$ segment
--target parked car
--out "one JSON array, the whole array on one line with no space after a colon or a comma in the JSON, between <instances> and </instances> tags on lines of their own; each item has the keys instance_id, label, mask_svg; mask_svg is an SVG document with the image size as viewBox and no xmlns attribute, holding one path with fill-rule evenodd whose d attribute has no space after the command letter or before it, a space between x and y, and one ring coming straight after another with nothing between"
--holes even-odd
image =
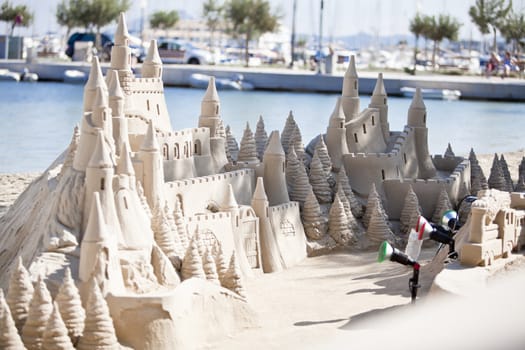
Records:
<instances>
[{"instance_id":1,"label":"parked car","mask_svg":"<svg viewBox=\"0 0 525 350\"><path fill-rule=\"evenodd\" d=\"M214 64L213 55L209 51L195 47L191 43L174 39L159 39L158 44L158 49L159 55L163 63L167 63L200 64Z\"/></svg>"},{"instance_id":2,"label":"parked car","mask_svg":"<svg viewBox=\"0 0 525 350\"><path fill-rule=\"evenodd\" d=\"M66 55L72 58L74 54L74 50L75 42L81 41L82 42L88 42L90 41L94 43L96 42L96 33L85 33L77 32L72 34L69 38L67 42ZM113 36L109 34L105 33L101 33L101 44L102 50L98 54L99 58L103 61L109 61L111 57L111 49L114 44ZM144 50L139 43L140 43L140 39L131 37L129 45L131 49L132 59L140 62L140 58L144 56Z\"/></svg>"}]
</instances>

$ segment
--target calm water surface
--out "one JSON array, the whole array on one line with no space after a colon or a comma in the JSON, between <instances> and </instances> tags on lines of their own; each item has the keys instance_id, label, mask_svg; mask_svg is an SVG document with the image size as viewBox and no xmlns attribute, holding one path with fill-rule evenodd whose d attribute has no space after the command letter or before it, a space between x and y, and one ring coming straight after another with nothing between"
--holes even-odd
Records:
<instances>
[{"instance_id":1,"label":"calm water surface","mask_svg":"<svg viewBox=\"0 0 525 350\"><path fill-rule=\"evenodd\" d=\"M82 104L83 86L58 83L22 83L0 82L0 173L43 171L69 144L74 126L80 121ZM426 100L430 152L434 154L443 154L449 141L455 153L466 155L472 146L478 154L513 151L525 148L525 103L520 103ZM268 134L272 130L283 130L288 111L292 110L301 130L305 144L314 136L325 131L338 95L308 93L219 91L224 124L230 126L237 140L240 141L247 121L254 132L259 115L263 116ZM201 100L205 90L176 88L166 88L165 93L173 129L189 128L197 126ZM395 131L401 130L406 123L406 117L410 99L390 97L388 101L390 128ZM369 104L369 96L362 96L361 110Z\"/></svg>"}]
</instances>

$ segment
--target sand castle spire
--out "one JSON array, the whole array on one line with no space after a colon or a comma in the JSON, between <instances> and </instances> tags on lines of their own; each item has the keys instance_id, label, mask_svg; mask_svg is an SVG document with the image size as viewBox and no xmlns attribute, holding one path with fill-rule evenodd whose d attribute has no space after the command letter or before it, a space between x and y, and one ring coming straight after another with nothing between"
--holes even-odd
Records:
<instances>
[{"instance_id":1,"label":"sand castle spire","mask_svg":"<svg viewBox=\"0 0 525 350\"><path fill-rule=\"evenodd\" d=\"M119 18L117 28L115 34L115 45L128 45L128 41L130 36L127 28L127 24L125 19L125 15L122 11L119 16Z\"/></svg>"},{"instance_id":2,"label":"sand castle spire","mask_svg":"<svg viewBox=\"0 0 525 350\"><path fill-rule=\"evenodd\" d=\"M121 154L119 160L117 164L117 174L124 174L130 176L134 176L135 174L132 161L130 156L130 152L128 143L123 143L122 146Z\"/></svg>"},{"instance_id":3,"label":"sand castle spire","mask_svg":"<svg viewBox=\"0 0 525 350\"><path fill-rule=\"evenodd\" d=\"M379 109L379 117L385 142L388 142L390 134L390 129L388 119L388 114L387 95L384 84L383 78L383 74L379 73L373 93L370 101L369 108L375 108Z\"/></svg>"},{"instance_id":4,"label":"sand castle spire","mask_svg":"<svg viewBox=\"0 0 525 350\"><path fill-rule=\"evenodd\" d=\"M111 69L117 70L121 79L132 75L131 68L131 50L129 46L129 39L130 37L128 31L124 13L120 13L120 15L117 27L115 34L115 43L111 49L111 63L110 65Z\"/></svg>"},{"instance_id":5,"label":"sand castle spire","mask_svg":"<svg viewBox=\"0 0 525 350\"><path fill-rule=\"evenodd\" d=\"M98 135L94 151L89 161L88 166L90 168L113 168L113 161L107 148L106 143L104 139L103 131L98 129Z\"/></svg>"},{"instance_id":6,"label":"sand castle spire","mask_svg":"<svg viewBox=\"0 0 525 350\"><path fill-rule=\"evenodd\" d=\"M162 78L162 70L163 68L161 59L158 50L157 41L151 39L146 58L144 60L142 68L142 78Z\"/></svg>"},{"instance_id":7,"label":"sand castle spire","mask_svg":"<svg viewBox=\"0 0 525 350\"><path fill-rule=\"evenodd\" d=\"M220 113L220 101L215 82L215 77L211 76L209 80L208 86L204 96L201 103L201 114L199 120L198 127L206 127L210 129L210 137L216 137L216 131L219 125Z\"/></svg>"},{"instance_id":8,"label":"sand castle spire","mask_svg":"<svg viewBox=\"0 0 525 350\"><path fill-rule=\"evenodd\" d=\"M141 151L146 151L150 152L159 151L160 147L156 136L155 128L153 122L153 120L150 120L148 124L147 132L146 133L143 141L140 148Z\"/></svg>"},{"instance_id":9,"label":"sand castle spire","mask_svg":"<svg viewBox=\"0 0 525 350\"><path fill-rule=\"evenodd\" d=\"M329 120L329 125L326 132L326 145L331 159L333 170L338 171L342 166L342 161L343 155L349 153L346 137L345 121L345 117L342 104L342 97L338 97L333 111Z\"/></svg>"},{"instance_id":10,"label":"sand castle spire","mask_svg":"<svg viewBox=\"0 0 525 350\"><path fill-rule=\"evenodd\" d=\"M221 204L221 209L225 211L228 211L237 210L239 207L233 191L233 188L231 184L228 184L227 190L225 195Z\"/></svg>"},{"instance_id":11,"label":"sand castle spire","mask_svg":"<svg viewBox=\"0 0 525 350\"><path fill-rule=\"evenodd\" d=\"M349 65L346 71L343 79L342 98L342 104L345 116L347 121L354 119L358 116L359 112L360 105L359 94L358 81L358 77L355 64L355 56L351 55Z\"/></svg>"},{"instance_id":12,"label":"sand castle spire","mask_svg":"<svg viewBox=\"0 0 525 350\"><path fill-rule=\"evenodd\" d=\"M92 63L87 81L84 88L84 94L83 98L84 104L83 111L86 112L91 111L95 97L97 88L101 87L107 91L107 87L103 76L98 57L94 56L92 62Z\"/></svg>"},{"instance_id":13,"label":"sand castle spire","mask_svg":"<svg viewBox=\"0 0 525 350\"><path fill-rule=\"evenodd\" d=\"M426 107L423 101L421 90L420 88L416 88L416 91L409 107L408 114L408 126L426 126Z\"/></svg>"},{"instance_id":14,"label":"sand castle spire","mask_svg":"<svg viewBox=\"0 0 525 350\"><path fill-rule=\"evenodd\" d=\"M284 153L283 147L279 138L279 131L277 130L272 131L268 140L268 145L263 157L263 174L264 184L270 205L272 206L289 202L288 190L286 184L286 156Z\"/></svg>"}]
</instances>

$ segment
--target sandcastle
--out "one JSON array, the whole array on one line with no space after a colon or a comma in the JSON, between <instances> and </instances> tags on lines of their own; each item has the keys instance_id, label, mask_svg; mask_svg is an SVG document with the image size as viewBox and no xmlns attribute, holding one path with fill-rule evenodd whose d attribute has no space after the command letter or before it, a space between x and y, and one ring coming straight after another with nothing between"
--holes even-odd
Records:
<instances>
[{"instance_id":1,"label":"sandcastle","mask_svg":"<svg viewBox=\"0 0 525 350\"><path fill-rule=\"evenodd\" d=\"M407 124L402 132L389 130L387 96L380 73L369 107L360 112L357 75L353 57L344 79L342 93L329 119L326 133L314 139L306 148L291 111L281 136L277 130L267 134L260 116L255 135L247 124L239 147L228 126L224 127L220 112L220 100L212 77L204 95L196 128L173 131L163 94L162 66L154 40L151 44L139 78L132 73L126 22L121 14L106 78L95 58L84 91L84 105L79 128L75 128L69 147L19 198L1 220L0 245L0 268L12 273L0 275L0 286L8 290L6 301L0 293L0 306L6 310L0 317L8 319L0 336L0 347L36 343L49 348L117 348L123 346L144 349L190 348L212 337L257 325L256 316L249 305L250 293L243 284L246 279L292 267L312 253L325 251L337 246L375 249L384 240L401 245L419 215L438 217L470 192L472 153L470 161L454 155L450 146L444 156L429 156L427 143L426 110L420 92L416 93L408 111ZM497 243L506 252L520 244L514 237ZM522 227L523 214L515 215L515 228ZM472 173L472 179L481 190L480 176ZM467 244L462 259L467 262ZM400 221L400 229L391 224Z\"/></svg>"}]
</instances>

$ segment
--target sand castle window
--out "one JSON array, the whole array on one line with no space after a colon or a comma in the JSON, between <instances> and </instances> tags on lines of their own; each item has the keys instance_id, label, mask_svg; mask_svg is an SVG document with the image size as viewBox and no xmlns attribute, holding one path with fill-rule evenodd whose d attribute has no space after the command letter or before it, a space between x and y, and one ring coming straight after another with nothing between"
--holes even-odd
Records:
<instances>
[{"instance_id":1,"label":"sand castle window","mask_svg":"<svg viewBox=\"0 0 525 350\"><path fill-rule=\"evenodd\" d=\"M407 162L407 158L406 153L403 154L404 161L405 165Z\"/></svg>"},{"instance_id":2,"label":"sand castle window","mask_svg":"<svg viewBox=\"0 0 525 350\"><path fill-rule=\"evenodd\" d=\"M156 105L157 110L157 114L160 115L160 111L159 104Z\"/></svg>"},{"instance_id":3,"label":"sand castle window","mask_svg":"<svg viewBox=\"0 0 525 350\"><path fill-rule=\"evenodd\" d=\"M187 144L184 144L184 148L183 149L184 157L188 157L189 156L188 153L188 148Z\"/></svg>"},{"instance_id":4,"label":"sand castle window","mask_svg":"<svg viewBox=\"0 0 525 350\"><path fill-rule=\"evenodd\" d=\"M147 109L149 112L150 108L150 104L149 100L146 101L147 105Z\"/></svg>"},{"instance_id":5,"label":"sand castle window","mask_svg":"<svg viewBox=\"0 0 525 350\"><path fill-rule=\"evenodd\" d=\"M371 122L374 127L375 124L375 117L376 116L372 115Z\"/></svg>"},{"instance_id":6,"label":"sand castle window","mask_svg":"<svg viewBox=\"0 0 525 350\"><path fill-rule=\"evenodd\" d=\"M239 227L239 218L237 215L236 220L236 227Z\"/></svg>"},{"instance_id":7,"label":"sand castle window","mask_svg":"<svg viewBox=\"0 0 525 350\"><path fill-rule=\"evenodd\" d=\"M195 142L194 149L194 154L201 155L202 150L201 149L201 142L200 140L196 140Z\"/></svg>"},{"instance_id":8,"label":"sand castle window","mask_svg":"<svg viewBox=\"0 0 525 350\"><path fill-rule=\"evenodd\" d=\"M358 80L354 81L354 89L358 90L356 89L358 89L357 84L358 82L356 81Z\"/></svg>"},{"instance_id":9,"label":"sand castle window","mask_svg":"<svg viewBox=\"0 0 525 350\"><path fill-rule=\"evenodd\" d=\"M217 105L216 108L216 114L219 114L219 105Z\"/></svg>"},{"instance_id":10,"label":"sand castle window","mask_svg":"<svg viewBox=\"0 0 525 350\"><path fill-rule=\"evenodd\" d=\"M384 104L387 104L387 100L388 99L384 98Z\"/></svg>"},{"instance_id":11,"label":"sand castle window","mask_svg":"<svg viewBox=\"0 0 525 350\"><path fill-rule=\"evenodd\" d=\"M169 152L168 146L169 145L165 144L163 146L163 156L165 160L166 160L170 159L168 158Z\"/></svg>"},{"instance_id":12,"label":"sand castle window","mask_svg":"<svg viewBox=\"0 0 525 350\"><path fill-rule=\"evenodd\" d=\"M340 128L344 128L344 122L341 122L340 127Z\"/></svg>"},{"instance_id":13,"label":"sand castle window","mask_svg":"<svg viewBox=\"0 0 525 350\"><path fill-rule=\"evenodd\" d=\"M128 209L128 206L126 197L123 197L123 201L124 203L125 209Z\"/></svg>"},{"instance_id":14,"label":"sand castle window","mask_svg":"<svg viewBox=\"0 0 525 350\"><path fill-rule=\"evenodd\" d=\"M354 137L355 143L358 143L358 138L356 133L354 133Z\"/></svg>"},{"instance_id":15,"label":"sand castle window","mask_svg":"<svg viewBox=\"0 0 525 350\"><path fill-rule=\"evenodd\" d=\"M282 172L285 173L285 162L282 162Z\"/></svg>"},{"instance_id":16,"label":"sand castle window","mask_svg":"<svg viewBox=\"0 0 525 350\"><path fill-rule=\"evenodd\" d=\"M101 178L100 183L100 190L104 190L105 188L105 179L103 178Z\"/></svg>"},{"instance_id":17,"label":"sand castle window","mask_svg":"<svg viewBox=\"0 0 525 350\"><path fill-rule=\"evenodd\" d=\"M385 173L384 169L381 170L382 178L384 181L385 179Z\"/></svg>"},{"instance_id":18,"label":"sand castle window","mask_svg":"<svg viewBox=\"0 0 525 350\"><path fill-rule=\"evenodd\" d=\"M366 134L367 133L366 129L366 125L364 123L362 127L363 127L363 133Z\"/></svg>"},{"instance_id":19,"label":"sand castle window","mask_svg":"<svg viewBox=\"0 0 525 350\"><path fill-rule=\"evenodd\" d=\"M179 145L177 142L174 147L174 159L180 159L180 156Z\"/></svg>"},{"instance_id":20,"label":"sand castle window","mask_svg":"<svg viewBox=\"0 0 525 350\"><path fill-rule=\"evenodd\" d=\"M423 123L426 123L426 112L423 116Z\"/></svg>"}]
</instances>

